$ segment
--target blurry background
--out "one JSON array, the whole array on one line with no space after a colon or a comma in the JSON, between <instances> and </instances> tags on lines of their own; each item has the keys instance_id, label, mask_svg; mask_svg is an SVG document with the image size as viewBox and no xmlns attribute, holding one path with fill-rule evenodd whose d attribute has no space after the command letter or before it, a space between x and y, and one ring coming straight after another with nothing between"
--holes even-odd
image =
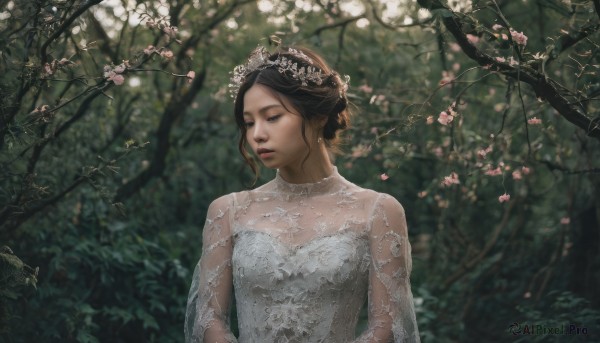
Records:
<instances>
[{"instance_id":1,"label":"blurry background","mask_svg":"<svg viewBox=\"0 0 600 343\"><path fill-rule=\"evenodd\" d=\"M263 1L199 0L183 1L105 0L0 0L0 247L0 342L182 342L186 298L192 271L200 255L202 228L208 203L220 195L245 189L253 177L236 150L238 135L227 90L229 74L259 44L269 46L273 34L288 44L300 44L322 53L337 71L351 76L349 95L354 105L353 125L335 162L341 174L358 185L392 194L405 206L414 260L412 284L420 331L424 342L599 340L600 320L600 237L600 76L599 0L439 1L321 0ZM522 333L526 325L586 329L587 335L513 335L509 326ZM273 171L263 170L258 185L273 177Z\"/></svg>"}]
</instances>

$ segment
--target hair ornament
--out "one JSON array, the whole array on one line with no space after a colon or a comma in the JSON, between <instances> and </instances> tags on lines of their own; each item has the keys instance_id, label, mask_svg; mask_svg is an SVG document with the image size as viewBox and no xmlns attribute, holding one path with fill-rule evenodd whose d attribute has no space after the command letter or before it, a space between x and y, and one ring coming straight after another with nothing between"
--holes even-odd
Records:
<instances>
[{"instance_id":1,"label":"hair ornament","mask_svg":"<svg viewBox=\"0 0 600 343\"><path fill-rule=\"evenodd\" d=\"M288 75L301 82L301 86L307 86L311 82L317 85L321 85L324 79L327 75L323 73L321 69L312 66L313 60L302 52L292 48L287 48L287 53L296 59L304 61L309 66L299 66L298 63L280 53L276 60L269 60L271 55L264 46L259 46L251 53L249 59L245 64L236 66L232 73L229 86L230 95L235 98L247 75L257 70L263 70L270 67L275 67L280 74Z\"/></svg>"},{"instance_id":2,"label":"hair ornament","mask_svg":"<svg viewBox=\"0 0 600 343\"><path fill-rule=\"evenodd\" d=\"M350 80L350 76L348 75L344 75L344 79L340 88L340 98L343 98L346 94L349 87Z\"/></svg>"}]
</instances>

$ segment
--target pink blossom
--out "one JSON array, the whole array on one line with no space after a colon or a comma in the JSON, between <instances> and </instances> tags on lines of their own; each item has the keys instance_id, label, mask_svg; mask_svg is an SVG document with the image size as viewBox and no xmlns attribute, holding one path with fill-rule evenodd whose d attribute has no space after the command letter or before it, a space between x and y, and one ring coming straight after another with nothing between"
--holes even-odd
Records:
<instances>
[{"instance_id":1,"label":"pink blossom","mask_svg":"<svg viewBox=\"0 0 600 343\"><path fill-rule=\"evenodd\" d=\"M429 115L426 119L426 124L429 125L433 124L434 120L434 117L430 115L430 117Z\"/></svg>"},{"instance_id":2,"label":"pink blossom","mask_svg":"<svg viewBox=\"0 0 600 343\"><path fill-rule=\"evenodd\" d=\"M358 90L359 90L367 94L371 94L373 92L373 88L367 85L368 84L364 84L360 86L359 85Z\"/></svg>"},{"instance_id":3,"label":"pink blossom","mask_svg":"<svg viewBox=\"0 0 600 343\"><path fill-rule=\"evenodd\" d=\"M379 105L383 102L384 102L386 98L385 95L381 94L379 95L373 95L370 99L369 103L371 104L375 104Z\"/></svg>"},{"instance_id":4,"label":"pink blossom","mask_svg":"<svg viewBox=\"0 0 600 343\"><path fill-rule=\"evenodd\" d=\"M167 26L163 28L163 32L172 38L175 38L176 34L177 36L178 29L177 27L171 26Z\"/></svg>"},{"instance_id":5,"label":"pink blossom","mask_svg":"<svg viewBox=\"0 0 600 343\"><path fill-rule=\"evenodd\" d=\"M118 86L123 84L125 80L124 76L120 74L116 74L116 72L114 75L108 78L109 81L113 81L115 85L119 85Z\"/></svg>"},{"instance_id":6,"label":"pink blossom","mask_svg":"<svg viewBox=\"0 0 600 343\"><path fill-rule=\"evenodd\" d=\"M460 184L459 178L457 173L453 172L449 175L444 177L444 178L441 183L442 186L446 186L446 187L450 186L454 184Z\"/></svg>"},{"instance_id":7,"label":"pink blossom","mask_svg":"<svg viewBox=\"0 0 600 343\"><path fill-rule=\"evenodd\" d=\"M510 32L512 38L517 44L525 46L527 43L528 37L521 32L517 32L517 31L511 29Z\"/></svg>"},{"instance_id":8,"label":"pink blossom","mask_svg":"<svg viewBox=\"0 0 600 343\"><path fill-rule=\"evenodd\" d=\"M423 198L427 196L428 192L426 191L422 191L417 194L419 198Z\"/></svg>"},{"instance_id":9,"label":"pink blossom","mask_svg":"<svg viewBox=\"0 0 600 343\"><path fill-rule=\"evenodd\" d=\"M43 105L35 108L31 113L43 113L49 110L49 105Z\"/></svg>"},{"instance_id":10,"label":"pink blossom","mask_svg":"<svg viewBox=\"0 0 600 343\"><path fill-rule=\"evenodd\" d=\"M189 71L186 75L187 79L188 77L188 81L190 84L195 77L195 72L193 71Z\"/></svg>"},{"instance_id":11,"label":"pink blossom","mask_svg":"<svg viewBox=\"0 0 600 343\"><path fill-rule=\"evenodd\" d=\"M364 157L367 156L370 150L370 148L369 147L362 144L360 144L352 148L352 155L350 155L354 158Z\"/></svg>"},{"instance_id":12,"label":"pink blossom","mask_svg":"<svg viewBox=\"0 0 600 343\"><path fill-rule=\"evenodd\" d=\"M522 174L519 170L515 170L514 172L513 170L512 176L514 180L521 180L522 178Z\"/></svg>"},{"instance_id":13,"label":"pink blossom","mask_svg":"<svg viewBox=\"0 0 600 343\"><path fill-rule=\"evenodd\" d=\"M54 72L54 71L50 64L48 63L47 62L44 66L45 74L49 76L53 74Z\"/></svg>"},{"instance_id":14,"label":"pink blossom","mask_svg":"<svg viewBox=\"0 0 600 343\"><path fill-rule=\"evenodd\" d=\"M524 175L526 175L530 174L531 171L529 167L524 166L521 168Z\"/></svg>"},{"instance_id":15,"label":"pink blossom","mask_svg":"<svg viewBox=\"0 0 600 343\"><path fill-rule=\"evenodd\" d=\"M172 59L174 55L172 51L170 50L165 50L160 53L161 57L166 58L164 59L170 60Z\"/></svg>"},{"instance_id":16,"label":"pink blossom","mask_svg":"<svg viewBox=\"0 0 600 343\"><path fill-rule=\"evenodd\" d=\"M501 36L503 40L508 40L508 36L504 33L502 33Z\"/></svg>"},{"instance_id":17,"label":"pink blossom","mask_svg":"<svg viewBox=\"0 0 600 343\"><path fill-rule=\"evenodd\" d=\"M488 148L478 150L477 152L477 156L481 159L483 159L485 158L487 154L493 151L493 147L491 145L487 147Z\"/></svg>"},{"instance_id":18,"label":"pink blossom","mask_svg":"<svg viewBox=\"0 0 600 343\"><path fill-rule=\"evenodd\" d=\"M498 167L494 169L491 168L491 165L488 165L488 170L486 170L484 174L487 175L491 176L495 176L502 175L502 169L499 167Z\"/></svg>"},{"instance_id":19,"label":"pink blossom","mask_svg":"<svg viewBox=\"0 0 600 343\"><path fill-rule=\"evenodd\" d=\"M156 51L155 47L152 45L148 45L148 47L143 50L145 55L150 55Z\"/></svg>"},{"instance_id":20,"label":"pink blossom","mask_svg":"<svg viewBox=\"0 0 600 343\"><path fill-rule=\"evenodd\" d=\"M105 65L103 68L103 73L104 77L109 77L111 75L112 69L109 65Z\"/></svg>"},{"instance_id":21,"label":"pink blossom","mask_svg":"<svg viewBox=\"0 0 600 343\"><path fill-rule=\"evenodd\" d=\"M380 175L380 179L383 181L387 181L385 180L389 179L389 176L385 173L384 173Z\"/></svg>"},{"instance_id":22,"label":"pink blossom","mask_svg":"<svg viewBox=\"0 0 600 343\"><path fill-rule=\"evenodd\" d=\"M492 27L492 29L498 31L496 30L500 30L504 27L502 25L498 24L494 24Z\"/></svg>"},{"instance_id":23,"label":"pink blossom","mask_svg":"<svg viewBox=\"0 0 600 343\"><path fill-rule=\"evenodd\" d=\"M498 200L499 200L500 203L504 202L508 202L510 199L510 195L506 193L502 194L504 195L499 196Z\"/></svg>"},{"instance_id":24,"label":"pink blossom","mask_svg":"<svg viewBox=\"0 0 600 343\"><path fill-rule=\"evenodd\" d=\"M497 62L501 62L502 63L506 62L506 59L503 57L497 57L495 58Z\"/></svg>"},{"instance_id":25,"label":"pink blossom","mask_svg":"<svg viewBox=\"0 0 600 343\"><path fill-rule=\"evenodd\" d=\"M153 20L149 20L146 22L146 26L149 28L152 28L156 26L156 22L153 21Z\"/></svg>"},{"instance_id":26,"label":"pink blossom","mask_svg":"<svg viewBox=\"0 0 600 343\"><path fill-rule=\"evenodd\" d=\"M561 217L560 223L563 225L568 225L570 222L570 217L563 217L562 219Z\"/></svg>"},{"instance_id":27,"label":"pink blossom","mask_svg":"<svg viewBox=\"0 0 600 343\"><path fill-rule=\"evenodd\" d=\"M114 72L119 74L123 73L126 69L125 65L123 64L122 64L118 66L113 69Z\"/></svg>"},{"instance_id":28,"label":"pink blossom","mask_svg":"<svg viewBox=\"0 0 600 343\"><path fill-rule=\"evenodd\" d=\"M443 125L447 125L452 122L454 118L453 116L448 114L446 111L442 111L439 115L438 120L439 123Z\"/></svg>"},{"instance_id":29,"label":"pink blossom","mask_svg":"<svg viewBox=\"0 0 600 343\"><path fill-rule=\"evenodd\" d=\"M470 43L474 44L478 43L478 42L480 38L477 36L471 34L467 34L466 36Z\"/></svg>"},{"instance_id":30,"label":"pink blossom","mask_svg":"<svg viewBox=\"0 0 600 343\"><path fill-rule=\"evenodd\" d=\"M538 117L534 117L529 119L528 118L527 123L530 125L538 125L542 123L541 119L537 118Z\"/></svg>"},{"instance_id":31,"label":"pink blossom","mask_svg":"<svg viewBox=\"0 0 600 343\"><path fill-rule=\"evenodd\" d=\"M460 45L454 42L453 42L449 44L450 50L454 52L460 52L461 50L461 49Z\"/></svg>"},{"instance_id":32,"label":"pink blossom","mask_svg":"<svg viewBox=\"0 0 600 343\"><path fill-rule=\"evenodd\" d=\"M439 85L442 86L447 85L445 84L451 83L454 79L455 78L454 74L450 71L442 71L442 78L439 82Z\"/></svg>"}]
</instances>

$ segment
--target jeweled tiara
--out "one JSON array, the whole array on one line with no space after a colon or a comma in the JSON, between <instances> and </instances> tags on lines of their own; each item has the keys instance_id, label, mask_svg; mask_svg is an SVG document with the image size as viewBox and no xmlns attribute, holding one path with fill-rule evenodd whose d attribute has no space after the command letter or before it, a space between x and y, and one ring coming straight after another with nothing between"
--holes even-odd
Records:
<instances>
[{"instance_id":1,"label":"jeweled tiara","mask_svg":"<svg viewBox=\"0 0 600 343\"><path fill-rule=\"evenodd\" d=\"M265 47L260 46L251 53L247 62L234 68L230 81L229 90L231 97L235 99L241 86L249 74L257 70L263 70L270 67L276 67L279 73L289 75L300 82L302 86L308 86L310 81L316 85L322 85L323 81L328 75L319 68L312 66L313 60L301 51L291 48L287 48L287 53L296 59L304 61L309 66L298 66L298 63L285 56L280 55L274 60L269 60L270 54ZM342 97L342 90L347 89L347 82L339 93ZM350 78L346 76L346 82Z\"/></svg>"}]
</instances>

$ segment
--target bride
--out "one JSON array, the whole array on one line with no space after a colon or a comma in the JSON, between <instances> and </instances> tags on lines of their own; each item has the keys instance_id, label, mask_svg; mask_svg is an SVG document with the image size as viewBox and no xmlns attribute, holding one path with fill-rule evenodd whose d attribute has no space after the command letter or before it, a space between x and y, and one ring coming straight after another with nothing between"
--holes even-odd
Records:
<instances>
[{"instance_id":1,"label":"bride","mask_svg":"<svg viewBox=\"0 0 600 343\"><path fill-rule=\"evenodd\" d=\"M256 174L258 170L247 148L268 168L277 168L277 174L273 180L253 190L225 195L213 201L209 207L203 233L202 255L195 270L187 304L185 328L186 342L419 342L410 284L411 260L405 215L402 206L392 196L359 187L343 178L329 159L329 151L335 152L338 133L349 125L348 101L346 95L347 81L329 67L320 56L306 48L280 48L272 54L260 46L250 56L246 64L235 67L230 87L235 100L235 118L241 132L239 147L241 154ZM239 337L234 337L229 328L229 316L233 297L236 303ZM355 332L362 305L368 301L368 325L364 332Z\"/></svg>"}]
</instances>

